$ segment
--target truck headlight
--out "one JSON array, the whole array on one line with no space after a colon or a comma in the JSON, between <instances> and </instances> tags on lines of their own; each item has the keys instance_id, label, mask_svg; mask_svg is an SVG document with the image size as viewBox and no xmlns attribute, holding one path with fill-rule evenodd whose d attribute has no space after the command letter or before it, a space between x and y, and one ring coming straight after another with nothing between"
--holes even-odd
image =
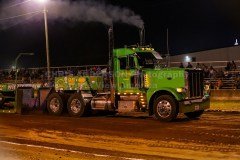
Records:
<instances>
[{"instance_id":1,"label":"truck headlight","mask_svg":"<svg viewBox=\"0 0 240 160\"><path fill-rule=\"evenodd\" d=\"M186 91L186 89L184 88L176 88L177 92L180 93L185 93Z\"/></svg>"},{"instance_id":2,"label":"truck headlight","mask_svg":"<svg viewBox=\"0 0 240 160\"><path fill-rule=\"evenodd\" d=\"M182 93L183 92L183 88L177 88L177 90L176 88L177 92Z\"/></svg>"}]
</instances>

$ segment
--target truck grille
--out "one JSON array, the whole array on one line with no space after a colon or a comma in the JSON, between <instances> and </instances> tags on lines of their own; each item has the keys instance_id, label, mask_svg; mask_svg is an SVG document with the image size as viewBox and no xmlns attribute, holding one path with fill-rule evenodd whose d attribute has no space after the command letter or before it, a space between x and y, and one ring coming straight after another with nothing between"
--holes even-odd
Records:
<instances>
[{"instance_id":1,"label":"truck grille","mask_svg":"<svg viewBox=\"0 0 240 160\"><path fill-rule=\"evenodd\" d=\"M204 81L203 75L203 71L201 70L190 70L186 71L188 72L188 83L189 91L188 95L189 93L189 98L198 98L203 97L203 92L204 86L203 79Z\"/></svg>"}]
</instances>

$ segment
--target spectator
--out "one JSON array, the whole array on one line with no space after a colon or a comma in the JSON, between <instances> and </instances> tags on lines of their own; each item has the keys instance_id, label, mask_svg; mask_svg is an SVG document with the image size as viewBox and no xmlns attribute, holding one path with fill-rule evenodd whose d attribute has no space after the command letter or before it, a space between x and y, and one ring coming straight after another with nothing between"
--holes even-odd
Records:
<instances>
[{"instance_id":1,"label":"spectator","mask_svg":"<svg viewBox=\"0 0 240 160\"><path fill-rule=\"evenodd\" d=\"M235 89L240 89L240 79L238 77L235 82Z\"/></svg>"},{"instance_id":2,"label":"spectator","mask_svg":"<svg viewBox=\"0 0 240 160\"><path fill-rule=\"evenodd\" d=\"M186 68L193 68L192 64L189 62L188 63L188 64Z\"/></svg>"},{"instance_id":3,"label":"spectator","mask_svg":"<svg viewBox=\"0 0 240 160\"><path fill-rule=\"evenodd\" d=\"M204 72L204 76L205 78L209 78L209 70L208 66L204 65L202 66L204 66L203 70Z\"/></svg>"},{"instance_id":4,"label":"spectator","mask_svg":"<svg viewBox=\"0 0 240 160\"><path fill-rule=\"evenodd\" d=\"M217 77L220 78L224 78L225 76L225 75L222 69L219 69L217 73Z\"/></svg>"},{"instance_id":5,"label":"spectator","mask_svg":"<svg viewBox=\"0 0 240 160\"><path fill-rule=\"evenodd\" d=\"M234 61L232 61L231 66L231 70L236 70L237 69L236 65Z\"/></svg>"},{"instance_id":6,"label":"spectator","mask_svg":"<svg viewBox=\"0 0 240 160\"><path fill-rule=\"evenodd\" d=\"M231 70L231 63L229 62L227 62L227 66L225 68L226 72L227 71Z\"/></svg>"},{"instance_id":7,"label":"spectator","mask_svg":"<svg viewBox=\"0 0 240 160\"><path fill-rule=\"evenodd\" d=\"M215 78L216 76L216 71L211 65L209 69L209 74L210 78Z\"/></svg>"},{"instance_id":8,"label":"spectator","mask_svg":"<svg viewBox=\"0 0 240 160\"><path fill-rule=\"evenodd\" d=\"M10 74L12 79L15 80L15 71L13 70L11 70Z\"/></svg>"},{"instance_id":9,"label":"spectator","mask_svg":"<svg viewBox=\"0 0 240 160\"><path fill-rule=\"evenodd\" d=\"M100 76L101 74L101 67L98 66L97 69L97 76Z\"/></svg>"},{"instance_id":10,"label":"spectator","mask_svg":"<svg viewBox=\"0 0 240 160\"><path fill-rule=\"evenodd\" d=\"M197 64L195 68L198 69L202 69L201 65L198 63Z\"/></svg>"},{"instance_id":11,"label":"spectator","mask_svg":"<svg viewBox=\"0 0 240 160\"><path fill-rule=\"evenodd\" d=\"M78 72L77 68L73 68L73 75L76 76L78 75Z\"/></svg>"},{"instance_id":12,"label":"spectator","mask_svg":"<svg viewBox=\"0 0 240 160\"><path fill-rule=\"evenodd\" d=\"M83 74L82 70L78 69L77 74L79 76L83 76Z\"/></svg>"},{"instance_id":13,"label":"spectator","mask_svg":"<svg viewBox=\"0 0 240 160\"><path fill-rule=\"evenodd\" d=\"M215 87L213 88L218 90L219 88L220 90L223 85L223 83L221 79L218 79L215 84L214 86Z\"/></svg>"},{"instance_id":14,"label":"spectator","mask_svg":"<svg viewBox=\"0 0 240 160\"><path fill-rule=\"evenodd\" d=\"M184 68L184 66L182 62L181 61L179 68Z\"/></svg>"}]
</instances>

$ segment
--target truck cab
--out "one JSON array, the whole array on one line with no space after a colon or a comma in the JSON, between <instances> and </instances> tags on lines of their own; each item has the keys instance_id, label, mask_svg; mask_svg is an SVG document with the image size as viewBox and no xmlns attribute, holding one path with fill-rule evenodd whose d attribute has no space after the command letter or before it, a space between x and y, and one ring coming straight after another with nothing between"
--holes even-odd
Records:
<instances>
[{"instance_id":1,"label":"truck cab","mask_svg":"<svg viewBox=\"0 0 240 160\"><path fill-rule=\"evenodd\" d=\"M119 99L118 106L118 111L121 112L132 110L139 111L137 110L148 111L150 115L154 115L158 119L168 121L175 119L178 113L184 113L190 118L195 118L200 116L205 109L209 108L209 93L206 86L204 86L203 79L203 72L200 70L177 68L171 68L161 67L160 62L162 58L153 48L146 46L148 47L134 47L118 49L114 50L114 80L116 87L116 91ZM131 106L131 109L126 109Z\"/></svg>"}]
</instances>

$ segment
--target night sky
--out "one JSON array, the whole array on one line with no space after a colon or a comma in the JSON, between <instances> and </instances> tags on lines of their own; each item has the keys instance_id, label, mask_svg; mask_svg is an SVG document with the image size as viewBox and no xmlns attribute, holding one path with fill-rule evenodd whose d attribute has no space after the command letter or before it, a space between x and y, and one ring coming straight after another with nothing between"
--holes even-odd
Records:
<instances>
[{"instance_id":1,"label":"night sky","mask_svg":"<svg viewBox=\"0 0 240 160\"><path fill-rule=\"evenodd\" d=\"M169 29L169 36L170 54L173 55L211 49L233 46L236 38L240 39L240 11L239 13L240 4L240 0L106 0L102 2L123 8L129 8L142 18L145 24L146 34L146 42L154 47L158 51L162 54L166 54L166 30ZM49 34L51 66L83 65L106 64L108 56L108 26L98 22L73 22L66 20L53 20L49 19ZM20 67L38 67L46 65L43 15L39 14L37 19L25 21L17 25L12 21L7 24L4 28L0 28L0 55L1 59L0 68L8 68L12 65L15 58L20 52L35 52L35 57L22 57L19 61ZM134 44L139 43L139 28L118 22L113 24L114 26L115 48L121 47ZM10 0L12 4L19 1ZM5 18L1 15L0 19ZM0 5L2 4L3 0L1 0ZM8 8L10 10L15 8Z\"/></svg>"}]
</instances>

